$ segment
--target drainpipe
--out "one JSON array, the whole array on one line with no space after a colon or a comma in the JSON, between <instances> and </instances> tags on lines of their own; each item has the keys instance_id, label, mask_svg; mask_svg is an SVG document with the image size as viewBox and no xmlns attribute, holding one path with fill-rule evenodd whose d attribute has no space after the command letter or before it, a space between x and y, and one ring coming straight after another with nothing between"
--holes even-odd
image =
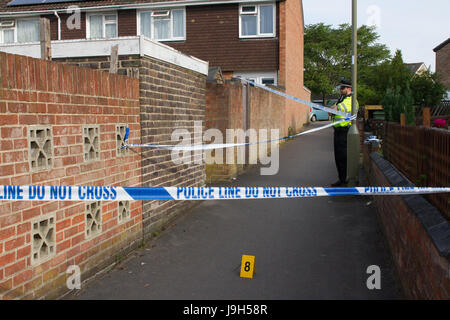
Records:
<instances>
[{"instance_id":1,"label":"drainpipe","mask_svg":"<svg viewBox=\"0 0 450 320\"><path fill-rule=\"evenodd\" d=\"M57 12L58 11L54 11L54 15L57 17L58 21L58 40L61 40L61 21L60 17Z\"/></svg>"}]
</instances>

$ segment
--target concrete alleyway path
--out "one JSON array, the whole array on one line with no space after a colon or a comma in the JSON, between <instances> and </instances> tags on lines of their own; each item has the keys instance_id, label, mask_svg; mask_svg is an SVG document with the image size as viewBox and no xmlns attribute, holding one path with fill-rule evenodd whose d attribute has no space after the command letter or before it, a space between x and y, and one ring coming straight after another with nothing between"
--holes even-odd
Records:
<instances>
[{"instance_id":1,"label":"concrete alleyway path","mask_svg":"<svg viewBox=\"0 0 450 320\"><path fill-rule=\"evenodd\" d=\"M119 266L94 281L79 292L75 299L166 299L171 300L248 299L397 299L402 298L394 274L394 268L387 245L381 232L371 198L350 196L294 199L204 201L192 210L186 213L145 247L134 252ZM256 167L227 185L244 186L327 186L337 180L333 151L332 127L285 143L280 147L280 170L276 176L262 176ZM245 255L254 255L257 272L252 280L239 277L241 257ZM370 275L365 272L369 265L378 265L381 270L381 290L367 290L366 281ZM310 127L323 126L326 122L310 124Z\"/></svg>"}]
</instances>

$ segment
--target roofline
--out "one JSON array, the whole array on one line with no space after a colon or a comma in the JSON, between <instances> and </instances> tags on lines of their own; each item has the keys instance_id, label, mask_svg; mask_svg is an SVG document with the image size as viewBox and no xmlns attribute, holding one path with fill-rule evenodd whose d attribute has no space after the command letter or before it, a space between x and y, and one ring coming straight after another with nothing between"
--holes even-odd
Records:
<instances>
[{"instance_id":1,"label":"roofline","mask_svg":"<svg viewBox=\"0 0 450 320\"><path fill-rule=\"evenodd\" d=\"M450 41L450 38L447 39L447 40L443 42L435 48L434 47L433 51L436 52L447 45Z\"/></svg>"},{"instance_id":2,"label":"roofline","mask_svg":"<svg viewBox=\"0 0 450 320\"><path fill-rule=\"evenodd\" d=\"M251 3L269 2L266 0L231 0L227 1L219 0L182 0L178 1L172 1L132 4L102 6L84 7L79 7L80 11L93 11L101 9L101 10L124 9L140 9L177 7L182 6L216 5L221 4ZM67 7L62 9L31 10L26 11L4 12L0 12L0 17L22 16L25 15L53 14L55 12L63 12L67 11ZM283 1L284 0L271 0L275 2Z\"/></svg>"},{"instance_id":3,"label":"roofline","mask_svg":"<svg viewBox=\"0 0 450 320\"><path fill-rule=\"evenodd\" d=\"M416 63L405 63L405 65L421 65L419 66L424 65L425 65L426 68L426 66L424 62L418 62Z\"/></svg>"}]
</instances>

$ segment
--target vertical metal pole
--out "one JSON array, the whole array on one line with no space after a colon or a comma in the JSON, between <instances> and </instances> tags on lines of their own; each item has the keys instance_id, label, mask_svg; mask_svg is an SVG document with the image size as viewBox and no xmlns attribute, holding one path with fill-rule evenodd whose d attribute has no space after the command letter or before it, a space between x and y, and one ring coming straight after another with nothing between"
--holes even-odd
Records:
<instances>
[{"instance_id":1,"label":"vertical metal pole","mask_svg":"<svg viewBox=\"0 0 450 320\"><path fill-rule=\"evenodd\" d=\"M359 176L360 144L360 139L355 118L348 132L347 141L347 177L349 186L357 186L359 182L358 174ZM352 101L352 115L357 114L357 0L352 0L352 48L353 46L352 55L352 94L353 92Z\"/></svg>"},{"instance_id":2,"label":"vertical metal pole","mask_svg":"<svg viewBox=\"0 0 450 320\"><path fill-rule=\"evenodd\" d=\"M352 0L352 48L353 46L352 53L352 57L353 55L352 62L352 84L353 88L352 89L353 93L352 104L352 115L357 113L357 86L357 28L357 0ZM357 120L353 120L351 124L355 124Z\"/></svg>"}]
</instances>

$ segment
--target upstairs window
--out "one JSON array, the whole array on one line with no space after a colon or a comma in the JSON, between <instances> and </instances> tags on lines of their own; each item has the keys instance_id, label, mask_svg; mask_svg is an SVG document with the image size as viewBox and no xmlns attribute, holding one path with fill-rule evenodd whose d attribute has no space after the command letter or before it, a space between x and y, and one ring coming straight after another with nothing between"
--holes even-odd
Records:
<instances>
[{"instance_id":1,"label":"upstairs window","mask_svg":"<svg viewBox=\"0 0 450 320\"><path fill-rule=\"evenodd\" d=\"M4 20L0 21L0 43L11 43L38 42L40 39L40 20L35 18L33 19L26 19L8 20Z\"/></svg>"},{"instance_id":2,"label":"upstairs window","mask_svg":"<svg viewBox=\"0 0 450 320\"><path fill-rule=\"evenodd\" d=\"M91 39L108 38L112 38L117 37L117 15L114 13L110 13L108 14L93 14L88 16L87 23L88 23L87 30L87 38Z\"/></svg>"},{"instance_id":3,"label":"upstairs window","mask_svg":"<svg viewBox=\"0 0 450 320\"><path fill-rule=\"evenodd\" d=\"M167 10L145 11L139 13L140 34L152 39L162 41L181 40L185 40L185 9L174 9L172 10Z\"/></svg>"},{"instance_id":4,"label":"upstairs window","mask_svg":"<svg viewBox=\"0 0 450 320\"><path fill-rule=\"evenodd\" d=\"M239 11L240 9L239 29L241 39L242 38L269 37L275 37L275 4L262 4L260 5L241 5Z\"/></svg>"}]
</instances>

